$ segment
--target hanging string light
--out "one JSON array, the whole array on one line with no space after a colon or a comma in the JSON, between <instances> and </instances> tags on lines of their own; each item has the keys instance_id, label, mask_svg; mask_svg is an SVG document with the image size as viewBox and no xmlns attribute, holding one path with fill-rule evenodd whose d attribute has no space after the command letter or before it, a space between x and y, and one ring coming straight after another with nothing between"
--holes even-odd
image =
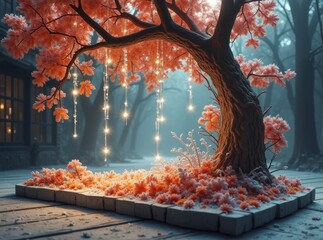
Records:
<instances>
[{"instance_id":1,"label":"hanging string light","mask_svg":"<svg viewBox=\"0 0 323 240\"><path fill-rule=\"evenodd\" d=\"M104 113L104 131L103 129L104 137L104 146L103 151L104 157L104 161L107 162L107 158L110 152L110 150L108 147L108 134L110 133L109 122L109 112L110 108L109 103L109 66L112 62L111 58L110 60L111 52L107 50L106 51L106 57L105 68L105 72L103 76L103 89L104 95L103 93L104 109L103 107Z\"/></svg>"},{"instance_id":2,"label":"hanging string light","mask_svg":"<svg viewBox=\"0 0 323 240\"><path fill-rule=\"evenodd\" d=\"M78 78L77 69L75 65L74 70L74 71L72 75L73 77L73 88L72 92L73 98L73 105L74 103L73 110L73 137L76 138L78 137L77 130L77 107L78 89Z\"/></svg>"},{"instance_id":3,"label":"hanging string light","mask_svg":"<svg viewBox=\"0 0 323 240\"><path fill-rule=\"evenodd\" d=\"M156 113L155 128L156 155L156 160L160 160L161 156L159 152L159 144L161 139L160 132L160 124L162 124L165 120L165 118L163 114L163 110L165 101L164 96L164 90L163 69L164 61L163 54L163 46L162 42L157 41L157 47L156 62L155 60L156 66L156 76L158 80L158 84L156 88Z\"/></svg>"},{"instance_id":4,"label":"hanging string light","mask_svg":"<svg viewBox=\"0 0 323 240\"><path fill-rule=\"evenodd\" d=\"M193 69L192 58L190 55L188 61L189 68L189 72L188 85L189 101L188 107L187 107L190 112L194 111L195 108L193 102L193 87L192 85L193 81L192 83L193 77Z\"/></svg>"},{"instance_id":5,"label":"hanging string light","mask_svg":"<svg viewBox=\"0 0 323 240\"><path fill-rule=\"evenodd\" d=\"M123 85L125 93L124 108L124 112L123 110L122 117L124 118L126 126L127 124L127 122L130 115L128 111L128 83L127 79L128 75L128 53L127 48L123 48L124 60L124 65L122 69L122 72L124 76L124 80ZM124 21L124 33L126 36L127 32L126 21L125 23Z\"/></svg>"},{"instance_id":6,"label":"hanging string light","mask_svg":"<svg viewBox=\"0 0 323 240\"><path fill-rule=\"evenodd\" d=\"M77 130L77 100L79 92L78 89L78 77L76 64L74 64L74 71L72 75L73 79L73 88L72 92L73 100L73 138L77 138L78 137ZM76 27L77 27L77 23L76 21L72 24Z\"/></svg>"}]
</instances>

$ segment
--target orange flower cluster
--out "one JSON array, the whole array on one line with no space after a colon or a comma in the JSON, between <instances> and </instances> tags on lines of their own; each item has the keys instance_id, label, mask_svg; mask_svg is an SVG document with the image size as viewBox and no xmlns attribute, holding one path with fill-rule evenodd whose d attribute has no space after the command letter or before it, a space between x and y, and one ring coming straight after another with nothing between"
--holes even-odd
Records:
<instances>
[{"instance_id":1,"label":"orange flower cluster","mask_svg":"<svg viewBox=\"0 0 323 240\"><path fill-rule=\"evenodd\" d=\"M101 173L94 173L90 171L77 160L73 160L68 164L66 169L44 169L40 172L34 172L31 179L25 182L26 185L47 186L51 188L66 189L91 189L97 192L99 191L103 194L126 197L134 197L144 200L151 200L160 203L181 205L185 208L191 208L195 207L204 208L216 208L226 213L230 212L235 208L246 210L254 208L258 208L261 204L269 202L274 199L286 199L287 194L294 194L305 190L299 180L291 180L283 176L276 178L272 186L262 186L257 183L257 187L252 185L255 180L250 180L246 175L242 178L238 177L230 167L225 171L220 170L212 171L212 162L206 160L201 163L201 167L194 167L177 162L166 163L162 163L158 166L148 171L144 170L131 171L118 174L113 171Z\"/></svg>"}]
</instances>

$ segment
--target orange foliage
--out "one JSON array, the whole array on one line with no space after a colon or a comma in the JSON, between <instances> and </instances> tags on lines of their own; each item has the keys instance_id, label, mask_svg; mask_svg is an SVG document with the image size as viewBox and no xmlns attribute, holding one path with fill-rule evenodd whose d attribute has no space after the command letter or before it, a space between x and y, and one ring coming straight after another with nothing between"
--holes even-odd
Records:
<instances>
[{"instance_id":1,"label":"orange foliage","mask_svg":"<svg viewBox=\"0 0 323 240\"><path fill-rule=\"evenodd\" d=\"M88 80L87 80L80 82L79 94L82 95L84 94L87 98L88 97L92 94L92 90L95 90L96 89L94 85Z\"/></svg>"},{"instance_id":2,"label":"orange foliage","mask_svg":"<svg viewBox=\"0 0 323 240\"><path fill-rule=\"evenodd\" d=\"M273 186L264 186L263 194L248 194L248 189L241 186L242 182L232 174L232 169L228 168L217 175L213 173L209 175L200 173L196 167L184 167L182 163L176 163L166 164L160 169L167 169L167 175L158 168L147 171L143 170L131 171L127 171L122 174L118 174L112 171L104 173L93 173L90 171L77 160L72 160L65 169L48 169L44 168L41 172L32 172L32 178L24 183L29 186L46 186L59 189L94 189L107 195L111 195L125 197L135 197L141 200L151 200L159 203L183 205L184 208L192 208L196 205L201 208L211 207L218 208L222 211L227 213L231 212L234 206L238 206L244 210L260 207L262 203L265 203L275 199L285 199L286 194L291 194L306 190L298 180L291 180L281 175ZM233 181L236 187L228 187ZM201 168L209 163L202 163ZM250 192L255 189L251 188Z\"/></svg>"}]
</instances>

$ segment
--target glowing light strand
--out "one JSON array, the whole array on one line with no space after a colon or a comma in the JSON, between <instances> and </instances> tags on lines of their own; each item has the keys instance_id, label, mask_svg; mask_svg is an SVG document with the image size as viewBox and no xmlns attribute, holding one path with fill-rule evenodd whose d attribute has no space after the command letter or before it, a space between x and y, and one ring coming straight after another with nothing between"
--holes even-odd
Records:
<instances>
[{"instance_id":1,"label":"glowing light strand","mask_svg":"<svg viewBox=\"0 0 323 240\"><path fill-rule=\"evenodd\" d=\"M164 97L164 93L163 67L164 63L163 52L163 43L158 41L157 42L157 50L156 59L155 64L156 62L156 76L158 80L158 82L156 88L156 110L155 131L156 153L156 159L157 161L161 159L160 151L159 148L159 144L161 139L160 132L160 126L165 120L165 118L163 114L163 110L165 101Z\"/></svg>"},{"instance_id":2,"label":"glowing light strand","mask_svg":"<svg viewBox=\"0 0 323 240\"><path fill-rule=\"evenodd\" d=\"M189 56L188 62L189 66L189 70L188 87L189 99L189 103L187 109L188 107L188 111L193 112L195 108L194 104L193 103L193 84L192 86L193 80L193 65L192 61L193 61L191 56Z\"/></svg>"},{"instance_id":3,"label":"glowing light strand","mask_svg":"<svg viewBox=\"0 0 323 240\"><path fill-rule=\"evenodd\" d=\"M111 53L107 49L106 53L105 72L103 78L103 89L104 95L103 93L104 109L103 107L104 113L104 131L103 129L104 137L104 147L103 151L104 157L104 161L107 162L109 153L110 153L110 149L108 147L108 134L110 133L109 122L109 112L110 108L109 103L109 77L110 79L109 72L109 66L112 62L110 58Z\"/></svg>"},{"instance_id":4,"label":"glowing light strand","mask_svg":"<svg viewBox=\"0 0 323 240\"><path fill-rule=\"evenodd\" d=\"M122 71L124 75L124 80L123 85L125 93L124 108L124 112L123 110L122 116L125 121L126 126L129 117L128 106L128 83L127 79L128 75L128 53L127 48L123 48L124 60L124 65ZM126 22L124 22L124 31L123 29L125 36L127 33L127 31Z\"/></svg>"},{"instance_id":5,"label":"glowing light strand","mask_svg":"<svg viewBox=\"0 0 323 240\"><path fill-rule=\"evenodd\" d=\"M78 76L76 66L74 68L74 73L72 74L73 78L73 88L72 92L73 98L73 138L77 138L78 137L77 130L77 107L78 101L77 103L78 93Z\"/></svg>"}]
</instances>

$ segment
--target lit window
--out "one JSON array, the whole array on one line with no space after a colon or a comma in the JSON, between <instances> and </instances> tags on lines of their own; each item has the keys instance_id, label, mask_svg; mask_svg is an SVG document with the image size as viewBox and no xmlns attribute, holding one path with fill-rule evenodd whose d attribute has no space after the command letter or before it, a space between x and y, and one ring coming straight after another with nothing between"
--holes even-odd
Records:
<instances>
[{"instance_id":1,"label":"lit window","mask_svg":"<svg viewBox=\"0 0 323 240\"><path fill-rule=\"evenodd\" d=\"M0 74L0 128L5 130L0 132L0 142L11 143L9 142L20 143L24 143L24 127L25 129L24 120L24 83L23 79L18 78L4 74Z\"/></svg>"}]
</instances>

